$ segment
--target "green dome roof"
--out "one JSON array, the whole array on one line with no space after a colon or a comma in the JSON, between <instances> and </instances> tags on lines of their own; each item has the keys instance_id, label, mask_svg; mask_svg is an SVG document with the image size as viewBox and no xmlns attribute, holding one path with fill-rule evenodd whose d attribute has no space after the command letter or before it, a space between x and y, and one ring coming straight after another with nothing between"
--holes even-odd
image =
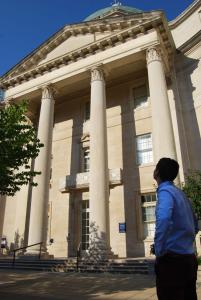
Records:
<instances>
[{"instance_id":1,"label":"green dome roof","mask_svg":"<svg viewBox=\"0 0 201 300\"><path fill-rule=\"evenodd\" d=\"M114 5L101 9L88 16L84 21L90 21L94 19L101 18L103 15L114 12L119 10L125 12L127 14L141 13L142 11L133 7L125 6L118 4Z\"/></svg>"}]
</instances>

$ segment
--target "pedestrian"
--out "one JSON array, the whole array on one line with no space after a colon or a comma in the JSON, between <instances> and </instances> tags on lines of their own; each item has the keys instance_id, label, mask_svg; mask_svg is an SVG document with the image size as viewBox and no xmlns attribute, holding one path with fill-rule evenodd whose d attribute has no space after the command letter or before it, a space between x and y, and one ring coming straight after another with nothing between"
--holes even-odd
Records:
<instances>
[{"instance_id":1,"label":"pedestrian","mask_svg":"<svg viewBox=\"0 0 201 300\"><path fill-rule=\"evenodd\" d=\"M198 231L198 223L194 214L190 201L181 189L175 186L173 182L178 175L179 167L178 162L170 158L161 158L157 164L153 175L158 185L157 192L156 217L156 228L154 240L154 244L156 259L155 266L157 295L159 300L197 300L196 288L197 272L198 265L194 247L195 236Z\"/></svg>"},{"instance_id":2,"label":"pedestrian","mask_svg":"<svg viewBox=\"0 0 201 300\"><path fill-rule=\"evenodd\" d=\"M1 251L3 255L6 254L7 254L7 241L6 237L2 237L1 240Z\"/></svg>"}]
</instances>

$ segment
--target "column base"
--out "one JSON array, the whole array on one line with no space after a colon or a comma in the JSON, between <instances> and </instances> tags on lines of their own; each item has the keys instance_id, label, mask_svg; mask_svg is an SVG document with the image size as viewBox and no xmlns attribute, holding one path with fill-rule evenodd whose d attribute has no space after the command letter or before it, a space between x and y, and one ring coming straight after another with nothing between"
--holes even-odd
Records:
<instances>
[{"instance_id":1,"label":"column base","mask_svg":"<svg viewBox=\"0 0 201 300\"><path fill-rule=\"evenodd\" d=\"M35 245L35 246L27 248L25 251L24 255L27 256L32 256L35 257L33 256L37 257L35 256L45 257L49 255L47 251L47 250L46 246L42 246L40 249L40 245Z\"/></svg>"},{"instance_id":2,"label":"column base","mask_svg":"<svg viewBox=\"0 0 201 300\"><path fill-rule=\"evenodd\" d=\"M89 247L89 248L86 255L89 257L89 260L93 260L98 261L106 260L110 259L114 257L114 253L110 250L112 249L108 247L109 248L98 247L98 246L96 247L92 246L94 247Z\"/></svg>"},{"instance_id":3,"label":"column base","mask_svg":"<svg viewBox=\"0 0 201 300\"><path fill-rule=\"evenodd\" d=\"M111 250L111 248L107 239L107 235L104 233L99 231L97 226L93 223L90 226L90 234L89 247L85 255L87 258L88 256L89 261L93 261L94 260L96 262L110 259L114 257L114 253Z\"/></svg>"},{"instance_id":4,"label":"column base","mask_svg":"<svg viewBox=\"0 0 201 300\"><path fill-rule=\"evenodd\" d=\"M39 258L39 253L37 252L26 252L23 254L19 255L19 257L22 257L26 259L30 259L31 261L31 259L35 260L40 259L50 259L54 258L52 254L51 256L48 252L41 252L41 254Z\"/></svg>"}]
</instances>

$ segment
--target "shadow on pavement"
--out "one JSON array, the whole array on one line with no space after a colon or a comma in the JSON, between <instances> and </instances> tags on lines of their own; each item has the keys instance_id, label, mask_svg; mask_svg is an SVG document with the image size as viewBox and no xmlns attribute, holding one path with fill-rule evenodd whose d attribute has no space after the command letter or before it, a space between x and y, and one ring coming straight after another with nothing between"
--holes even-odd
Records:
<instances>
[{"instance_id":1,"label":"shadow on pavement","mask_svg":"<svg viewBox=\"0 0 201 300\"><path fill-rule=\"evenodd\" d=\"M8 300L23 300L27 299L32 300L59 299L72 300L112 299L125 299L143 291L152 291L152 296L155 292L155 281L153 276L147 275L114 275L105 273L103 274L83 274L75 273L71 274L67 273L48 273L12 272L4 274L1 270L0 275L0 291L1 299Z\"/></svg>"}]
</instances>

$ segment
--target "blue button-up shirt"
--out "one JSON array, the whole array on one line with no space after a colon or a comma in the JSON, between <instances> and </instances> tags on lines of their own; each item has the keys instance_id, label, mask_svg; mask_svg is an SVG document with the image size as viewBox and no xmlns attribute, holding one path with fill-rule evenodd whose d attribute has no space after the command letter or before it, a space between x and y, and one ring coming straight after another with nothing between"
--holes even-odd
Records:
<instances>
[{"instance_id":1,"label":"blue button-up shirt","mask_svg":"<svg viewBox=\"0 0 201 300\"><path fill-rule=\"evenodd\" d=\"M166 253L171 252L182 254L190 254L194 253L194 249L193 245L196 233L198 232L198 227L196 219L192 209L191 203L184 193L171 182L165 181L160 184L157 190L156 218L156 228L154 241L155 245L155 250L156 256L160 256Z\"/></svg>"}]
</instances>

